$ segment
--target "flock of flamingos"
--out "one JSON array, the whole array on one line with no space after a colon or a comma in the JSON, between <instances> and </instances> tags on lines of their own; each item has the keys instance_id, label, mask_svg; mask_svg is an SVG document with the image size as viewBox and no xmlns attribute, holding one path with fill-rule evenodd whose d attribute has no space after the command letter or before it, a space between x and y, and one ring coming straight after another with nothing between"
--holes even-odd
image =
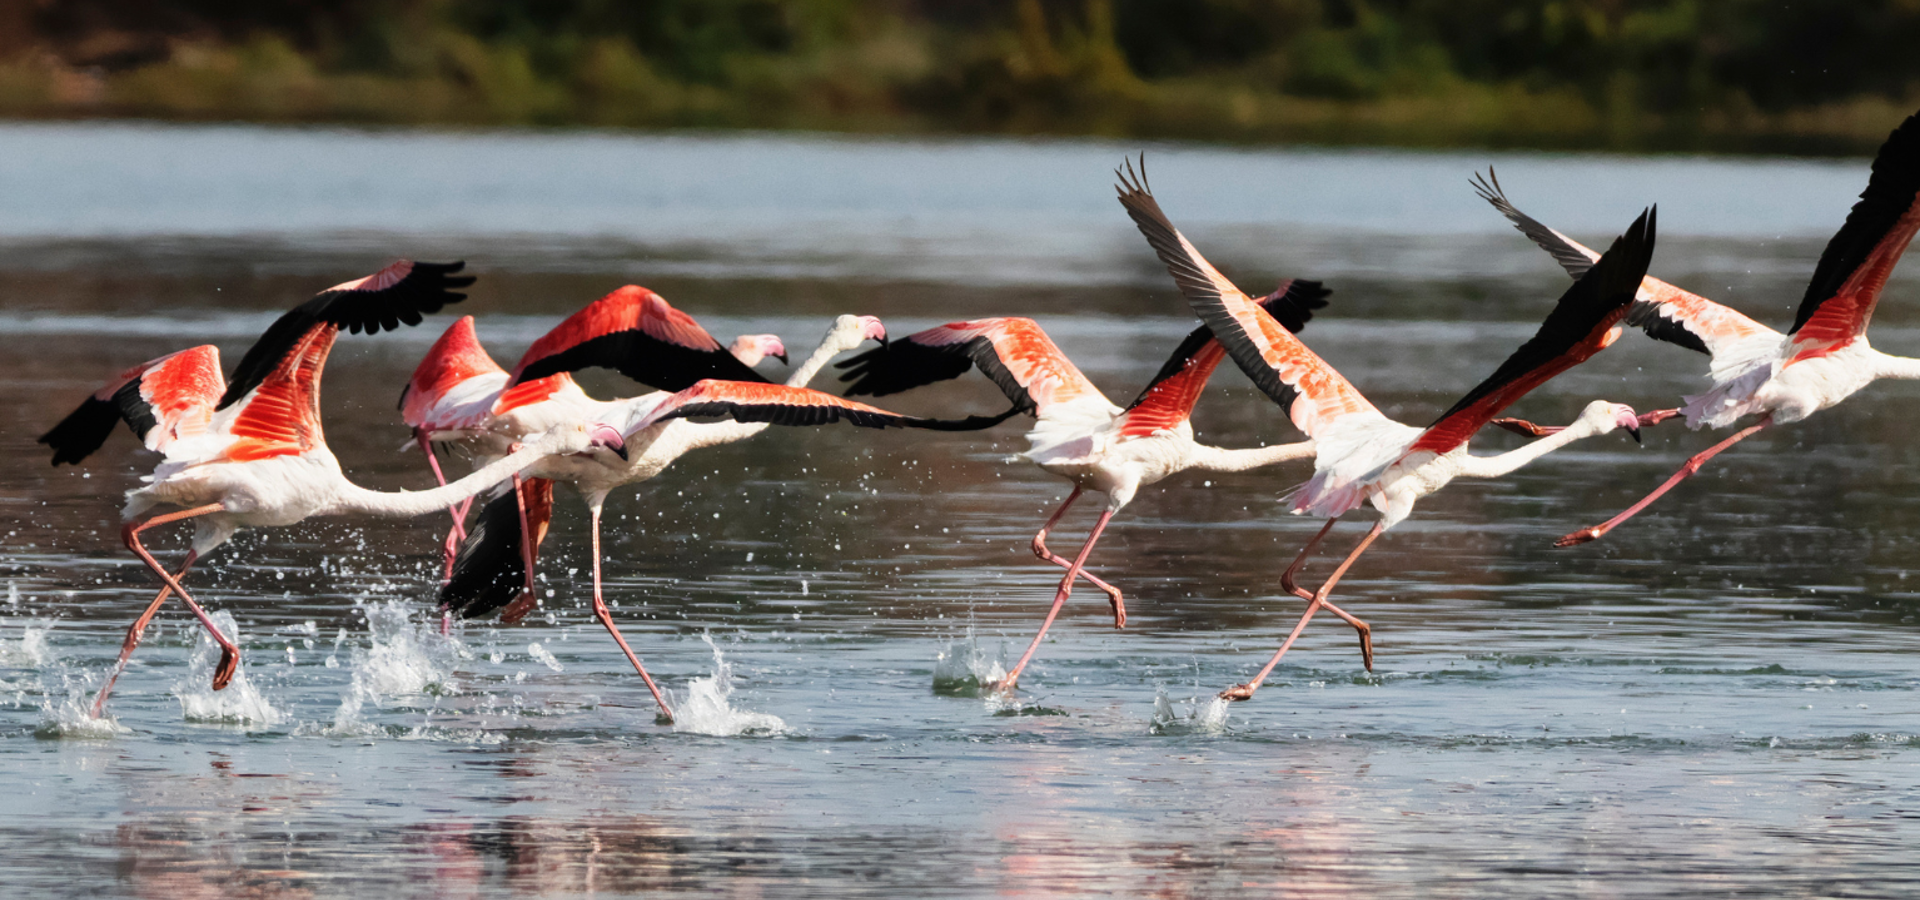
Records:
<instances>
[{"instance_id":1,"label":"flock of flamingos","mask_svg":"<svg viewBox=\"0 0 1920 900\"><path fill-rule=\"evenodd\" d=\"M1072 491L1031 541L1034 554L1065 571L1044 622L1016 666L990 689L1011 692L1078 580L1106 594L1118 628L1126 622L1123 592L1085 568L1104 527L1144 487L1185 469L1237 471L1311 457L1313 474L1284 498L1291 510L1327 520L1280 577L1284 589L1307 603L1300 619L1259 674L1219 696L1248 700L1321 609L1356 629L1364 666L1373 666L1369 625L1328 600L1339 580L1378 537L1456 477L1497 478L1571 442L1684 416L1689 427L1723 429L1754 416L1755 421L1694 457L1644 499L1606 522L1561 537L1559 547L1599 539L1737 441L1836 404L1878 378L1920 379L1920 362L1872 350L1865 333L1883 286L1920 224L1920 113L1895 129L1874 160L1867 186L1818 262L1793 325L1785 334L1647 274L1655 244L1655 211L1646 210L1600 254L1518 211L1490 176L1475 179L1479 193L1575 278L1533 337L1452 407L1423 428L1390 420L1297 337L1330 292L1317 282L1291 279L1260 298L1239 291L1171 224L1131 164L1117 173L1119 199L1202 322L1124 409L1103 396L1030 318L1009 317L954 322L890 341L876 318L839 316L815 351L779 385L754 370L765 356L787 357L778 337L750 334L725 345L648 289L628 285L585 307L535 343L511 371L500 368L477 341L471 316L455 322L421 362L402 395L401 411L441 486L386 494L352 484L325 443L319 416L319 376L338 333L391 330L464 298L462 265L403 262L325 291L276 320L225 380L216 347L197 346L127 369L46 434L55 465L83 461L123 422L162 460L145 485L127 493L123 541L164 583L134 624L92 710L102 716L112 686L162 603L176 593L224 649L212 685L222 689L235 674L240 652L180 583L191 566L243 527L289 525L314 515L451 513L439 607L444 618L495 615L511 623L535 607L531 581L559 481L584 496L592 523L593 609L670 719L666 700L620 632L601 593L601 505L613 489L651 479L688 451L745 439L772 425L971 430L1031 415L1027 460L1072 482ZM1709 356L1710 388L1676 408L1643 413L1599 399L1563 428L1495 417L1529 391L1612 344L1627 326ZM1188 416L1213 370L1230 357L1308 439L1259 449L1222 449L1195 442ZM871 340L879 344L843 363L849 396L886 396L981 369L1012 401L1004 413L950 420L916 418L807 388L830 360ZM1316 590L1298 584L1302 569L1343 515L1370 503L1382 515ZM1085 491L1106 496L1097 523L1071 559L1048 548L1047 536ZM655 390L606 402L586 395L569 373L591 367L609 367ZM179 568L169 571L141 543L147 529L190 520L196 531ZM1538 439L1496 457L1469 454L1469 438L1491 423ZM451 446L479 463L472 473L448 483L434 450ZM473 497L490 494L468 525Z\"/></svg>"}]
</instances>

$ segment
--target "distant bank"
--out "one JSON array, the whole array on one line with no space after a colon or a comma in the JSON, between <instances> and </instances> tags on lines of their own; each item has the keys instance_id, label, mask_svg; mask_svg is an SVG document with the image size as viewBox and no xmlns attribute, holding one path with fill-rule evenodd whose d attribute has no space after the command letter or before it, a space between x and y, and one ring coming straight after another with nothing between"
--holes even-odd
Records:
<instances>
[{"instance_id":1,"label":"distant bank","mask_svg":"<svg viewBox=\"0 0 1920 900\"><path fill-rule=\"evenodd\" d=\"M498 0L464 5L412 0L373 4L229 4L208 0L75 0L61 4L0 3L0 117L24 119L114 118L291 123L806 130L874 134L1074 135L1244 143L1832 155L1867 155L1920 101L1920 5L1871 3L1846 11L1627 0L1597 4L1536 0L1426 4L1385 0L1014 0L992 4L925 0L663 0L619 5L583 0Z\"/></svg>"}]
</instances>

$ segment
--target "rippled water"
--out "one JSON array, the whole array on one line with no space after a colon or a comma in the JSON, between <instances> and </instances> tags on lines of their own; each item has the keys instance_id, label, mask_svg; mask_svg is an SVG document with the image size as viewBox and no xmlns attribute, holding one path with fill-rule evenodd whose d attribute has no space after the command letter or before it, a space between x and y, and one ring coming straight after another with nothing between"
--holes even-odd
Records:
<instances>
[{"instance_id":1,"label":"rippled water","mask_svg":"<svg viewBox=\"0 0 1920 900\"><path fill-rule=\"evenodd\" d=\"M1913 893L1920 798L1920 457L1912 449L1920 390L1880 384L1840 409L1748 441L1604 543L1556 552L1550 539L1619 510L1713 438L1668 427L1587 442L1495 483L1461 483L1426 501L1341 583L1346 607L1376 627L1377 672L1363 672L1350 632L1318 622L1256 700L1219 712L1209 698L1258 669L1299 610L1276 589L1279 570L1316 527L1273 503L1304 468L1170 478L1117 516L1092 563L1129 593L1129 628L1116 633L1101 596L1080 590L1011 704L978 697L969 680L1019 653L1057 581L1025 548L1064 484L1004 457L1024 447L1017 426L964 435L781 430L697 456L609 502L607 582L628 636L684 712L678 726L655 725L647 692L588 613L585 515L563 497L549 549L547 611L516 627L474 622L443 639L430 612L440 522L327 521L241 535L187 581L241 636L244 681L207 691L213 656L177 605L164 613L117 689L111 726L89 726L81 713L154 581L118 544L117 499L151 463L122 432L87 466L52 470L32 439L122 366L209 339L233 358L280 308L397 255L466 256L482 277L466 307L497 356L509 360L559 316L627 280L652 285L721 334L767 330L809 347L834 312L880 314L897 335L959 315L1029 313L1118 401L1128 400L1192 321L1110 195L1108 169L1133 147L1099 143L891 143L778 138L364 133L98 126L0 127L0 447L13 462L0 471L0 880L24 894L419 896L703 892L789 896L1151 893L1170 896L1899 896ZM1154 184L1172 216L1251 288L1288 275L1327 277L1337 294L1306 337L1389 414L1425 422L1527 336L1566 279L1473 199L1464 178L1490 161L1523 207L1596 241L1660 201L1660 273L1783 325L1826 236L1864 182L1864 163L1254 152L1149 147ZM326 377L327 436L352 475L375 488L429 484L391 405L406 375L451 315L403 334L342 339ZM1560 422L1595 395L1652 409L1702 384L1703 357L1633 338L1530 396L1515 413ZM1296 439L1290 425L1229 367L1195 417L1203 437L1228 446ZM1920 354L1911 267L1876 317L1876 347ZM995 410L997 395L978 377L892 400L907 411ZM1072 547L1095 514L1085 508L1054 539ZM1338 553L1364 531L1357 522L1334 533ZM1519 445L1490 432L1481 453Z\"/></svg>"}]
</instances>

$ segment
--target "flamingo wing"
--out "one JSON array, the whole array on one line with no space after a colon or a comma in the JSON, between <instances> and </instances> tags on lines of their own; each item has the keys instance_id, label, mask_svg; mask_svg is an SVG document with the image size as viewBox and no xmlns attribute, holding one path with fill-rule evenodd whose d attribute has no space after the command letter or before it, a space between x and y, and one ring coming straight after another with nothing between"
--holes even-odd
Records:
<instances>
[{"instance_id":1,"label":"flamingo wing","mask_svg":"<svg viewBox=\"0 0 1920 900\"><path fill-rule=\"evenodd\" d=\"M1143 436L1174 427L1191 416L1193 407L1215 368L1225 356L1225 351L1204 323L1188 334L1160 370L1127 409L1121 431L1123 436ZM1317 281L1288 280L1272 293L1256 302L1288 330L1297 333L1311 319L1314 310L1325 307L1331 291Z\"/></svg>"},{"instance_id":2,"label":"flamingo wing","mask_svg":"<svg viewBox=\"0 0 1920 900\"><path fill-rule=\"evenodd\" d=\"M582 308L532 345L513 371L509 384L516 384L596 366L610 368L654 389L676 391L708 378L763 383L766 379L742 362L687 314L670 306L664 298L645 288L627 285Z\"/></svg>"},{"instance_id":3,"label":"flamingo wing","mask_svg":"<svg viewBox=\"0 0 1920 900\"><path fill-rule=\"evenodd\" d=\"M371 334L421 322L423 316L466 298L455 290L472 284L472 276L456 276L465 263L436 264L400 260L372 275L340 284L321 293L277 319L243 356L217 408L222 411L256 388L286 357L295 344L307 340L315 325Z\"/></svg>"},{"instance_id":4,"label":"flamingo wing","mask_svg":"<svg viewBox=\"0 0 1920 900\"><path fill-rule=\"evenodd\" d=\"M848 389L849 396L884 396L959 376L977 365L1015 405L1009 413L1046 414L1051 407L1068 404L1097 404L1108 410L1106 399L1031 318L1002 317L948 323L895 340L837 364L849 370L840 379L854 383Z\"/></svg>"},{"instance_id":5,"label":"flamingo wing","mask_svg":"<svg viewBox=\"0 0 1920 900\"><path fill-rule=\"evenodd\" d=\"M1920 227L1920 113L1895 128L1874 159L1868 185L1821 256L1790 331L1796 357L1839 349L1865 332L1881 292L1895 265Z\"/></svg>"},{"instance_id":6,"label":"flamingo wing","mask_svg":"<svg viewBox=\"0 0 1920 900\"><path fill-rule=\"evenodd\" d=\"M973 416L957 420L940 420L903 415L811 389L772 384L705 380L660 402L635 428L644 428L664 420L700 416L726 416L738 421L800 427L824 425L844 421L863 428L905 427L946 431L976 430L998 424L1017 412L1013 409L996 416Z\"/></svg>"},{"instance_id":7,"label":"flamingo wing","mask_svg":"<svg viewBox=\"0 0 1920 900\"><path fill-rule=\"evenodd\" d=\"M521 548L520 512L510 480L484 504L458 550L450 579L438 592L438 607L468 619L482 617L508 606L521 592L527 582ZM533 555L537 566L538 551L549 529L553 503L553 481L528 477L523 482L528 527L533 531Z\"/></svg>"},{"instance_id":8,"label":"flamingo wing","mask_svg":"<svg viewBox=\"0 0 1920 900\"><path fill-rule=\"evenodd\" d=\"M1117 187L1120 202L1164 263L1187 301L1235 363L1310 437L1322 431L1342 414L1378 411L1358 390L1296 338L1282 322L1220 274L1171 224L1147 188L1143 177L1136 180L1117 172L1123 182Z\"/></svg>"},{"instance_id":9,"label":"flamingo wing","mask_svg":"<svg viewBox=\"0 0 1920 900\"><path fill-rule=\"evenodd\" d=\"M408 426L436 431L471 417L475 411L485 412L505 380L507 374L486 352L478 340L472 316L463 316L447 329L426 354L401 393L399 407Z\"/></svg>"},{"instance_id":10,"label":"flamingo wing","mask_svg":"<svg viewBox=\"0 0 1920 900\"><path fill-rule=\"evenodd\" d=\"M1565 292L1536 333L1483 381L1427 428L1407 451L1445 453L1461 445L1498 413L1537 386L1595 354L1618 337L1617 325L1623 320L1650 263L1656 235L1656 214L1650 208Z\"/></svg>"},{"instance_id":11,"label":"flamingo wing","mask_svg":"<svg viewBox=\"0 0 1920 900\"><path fill-rule=\"evenodd\" d=\"M290 347L258 384L228 410L223 421L216 423L235 439L223 450L226 459L242 462L307 452L324 441L319 414L319 379L327 357L340 331L337 326L323 321L314 323Z\"/></svg>"},{"instance_id":12,"label":"flamingo wing","mask_svg":"<svg viewBox=\"0 0 1920 900\"><path fill-rule=\"evenodd\" d=\"M1651 338L1703 353L1716 354L1748 339L1763 336L1777 338L1779 333L1730 308L1650 275L1642 280L1636 299L1624 322L1630 326L1639 328ZM1504 215L1520 232L1551 255L1571 277L1579 278L1600 258L1600 254L1522 212L1509 201L1490 167L1485 178L1476 173L1472 183L1479 195Z\"/></svg>"},{"instance_id":13,"label":"flamingo wing","mask_svg":"<svg viewBox=\"0 0 1920 900\"><path fill-rule=\"evenodd\" d=\"M116 422L123 421L151 450L162 451L177 438L202 432L225 386L217 348L209 344L173 353L126 370L87 399L81 406L37 440L54 449L53 465L80 462L103 444Z\"/></svg>"}]
</instances>

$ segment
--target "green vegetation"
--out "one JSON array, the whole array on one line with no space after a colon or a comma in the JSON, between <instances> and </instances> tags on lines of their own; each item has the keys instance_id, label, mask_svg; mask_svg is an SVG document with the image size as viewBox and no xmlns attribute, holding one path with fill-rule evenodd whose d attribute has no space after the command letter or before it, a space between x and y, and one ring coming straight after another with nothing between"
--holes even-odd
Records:
<instances>
[{"instance_id":1,"label":"green vegetation","mask_svg":"<svg viewBox=\"0 0 1920 900\"><path fill-rule=\"evenodd\" d=\"M57 4L0 4L0 115L270 121L821 129L881 133L1083 134L1263 142L1807 153L1869 152L1920 100L1920 0L1510 0L722 0L385 0L236 4L228 0L70 0Z\"/></svg>"}]
</instances>

